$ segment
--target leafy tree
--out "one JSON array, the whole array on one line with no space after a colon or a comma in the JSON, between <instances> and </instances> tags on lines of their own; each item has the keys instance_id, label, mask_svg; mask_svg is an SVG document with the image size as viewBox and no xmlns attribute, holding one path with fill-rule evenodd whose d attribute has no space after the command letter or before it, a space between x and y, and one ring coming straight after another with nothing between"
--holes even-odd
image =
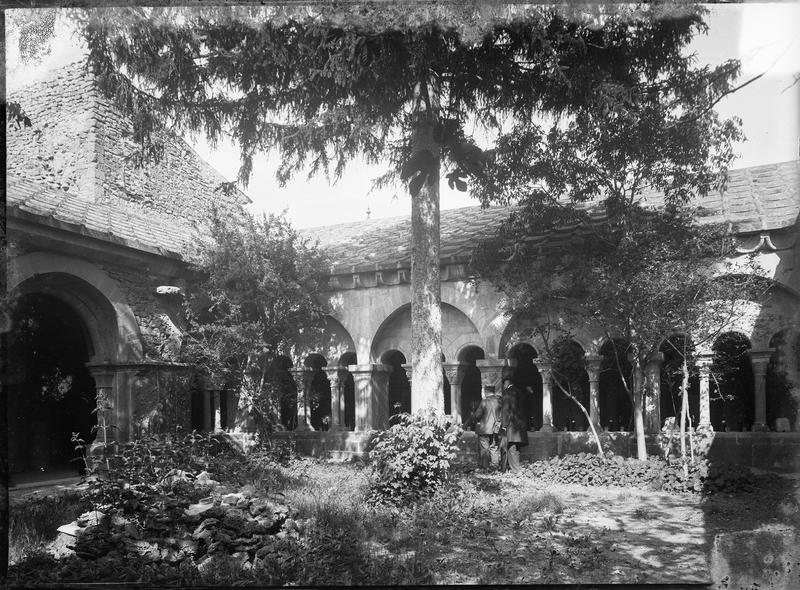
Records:
<instances>
[{"instance_id":1,"label":"leafy tree","mask_svg":"<svg viewBox=\"0 0 800 590\"><path fill-rule=\"evenodd\" d=\"M646 208L640 203L629 204L619 213L573 227L566 241L533 241L537 248L519 247L527 237L522 235L486 243L475 260L476 267L507 294L509 310L529 316L539 334L559 333L568 336L580 326L592 325L602 331L609 340L623 345L613 347L614 361L632 405L639 459L646 458L643 415L645 365L666 336L674 332L685 334L697 343L725 330L740 313L742 300L757 298L763 293L764 285L753 261L735 266L725 258L735 256L735 243L725 227L698 224L695 211L684 207ZM682 394L685 406L689 376L684 379ZM688 351L683 351L684 370L688 371ZM550 230L549 238L558 233Z\"/></svg>"},{"instance_id":2,"label":"leafy tree","mask_svg":"<svg viewBox=\"0 0 800 590\"><path fill-rule=\"evenodd\" d=\"M523 129L539 116L575 114L595 104L611 110L678 81L688 88L725 87L736 66L734 62L712 72L694 72L682 51L694 35L704 31L703 8L657 6L557 8L426 2L407 4L367 3L277 7L219 7L191 10L129 8L74 13L89 48L89 61L104 90L138 122L138 138L146 152L156 117L181 130L204 133L212 144L229 133L241 150L240 181L248 181L258 152L276 148L282 160L276 177L283 182L303 168L337 177L355 157L387 166L377 183L406 182L412 198L412 318L413 408L440 405L442 396L439 248L439 182L443 169L451 186L466 191L467 182L492 167L493 153L476 145L483 137L503 137L508 127Z\"/></svg>"},{"instance_id":3,"label":"leafy tree","mask_svg":"<svg viewBox=\"0 0 800 590\"><path fill-rule=\"evenodd\" d=\"M214 214L210 229L210 240L200 245L194 268L197 277L190 289L186 305L188 325L182 353L186 361L193 363L203 375L240 394L240 407L248 410L255 418L262 432L269 432L278 419L280 396L286 389L277 370L279 356L287 354L297 333L313 331L324 311L316 297L325 284L325 259L315 246L299 236L284 217L274 215L258 217L242 212L235 219L224 219Z\"/></svg>"},{"instance_id":4,"label":"leafy tree","mask_svg":"<svg viewBox=\"0 0 800 590\"><path fill-rule=\"evenodd\" d=\"M587 103L584 108L554 120L533 125L516 125L497 141L494 165L472 175L473 190L484 202L516 205L503 231L505 235L476 257L485 274L515 293L513 309L535 311L545 330L560 326L558 318L569 314L601 325L608 334L625 338L630 364L633 373L622 384L631 396L639 458L645 457L642 411L643 371L653 345L673 329L695 328L699 313L719 295L727 302L731 298L703 266L732 252L731 241L722 228L697 225L687 204L696 196L724 188L727 169L734 157L733 144L742 138L738 119L720 120L713 107L723 97L744 85L734 86L740 67L734 59L715 68L695 66L693 56L681 55L663 67L643 66L635 81ZM508 260L500 269L490 267L498 255ZM616 362L621 374L624 362ZM546 256L533 256L536 249ZM514 273L535 272L533 276Z\"/></svg>"}]
</instances>

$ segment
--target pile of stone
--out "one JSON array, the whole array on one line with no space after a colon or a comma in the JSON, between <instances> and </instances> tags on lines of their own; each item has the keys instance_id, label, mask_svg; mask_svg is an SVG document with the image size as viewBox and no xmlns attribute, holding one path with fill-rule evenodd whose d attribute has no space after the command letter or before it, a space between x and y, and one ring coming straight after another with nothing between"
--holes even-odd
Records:
<instances>
[{"instance_id":1,"label":"pile of stone","mask_svg":"<svg viewBox=\"0 0 800 590\"><path fill-rule=\"evenodd\" d=\"M74 554L81 559L124 559L134 553L149 564L178 564L189 559L203 573L221 559L239 561L244 570L256 566L274 551L277 540L289 537L299 538L306 524L296 520L297 514L278 498L271 498L258 494L253 486L245 486L236 491L218 485L211 495L188 507L166 532L161 526L156 530L141 526L118 514L109 515L98 511L87 512L70 524L58 528L59 536L53 546L53 553L58 557Z\"/></svg>"}]
</instances>

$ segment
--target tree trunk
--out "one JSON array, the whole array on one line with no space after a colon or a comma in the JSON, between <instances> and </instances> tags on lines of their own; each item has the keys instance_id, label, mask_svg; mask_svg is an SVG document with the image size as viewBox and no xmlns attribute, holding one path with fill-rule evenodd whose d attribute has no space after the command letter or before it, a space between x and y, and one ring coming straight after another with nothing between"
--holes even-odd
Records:
<instances>
[{"instance_id":1,"label":"tree trunk","mask_svg":"<svg viewBox=\"0 0 800 590\"><path fill-rule=\"evenodd\" d=\"M411 348L412 380L411 407L412 411L427 407L433 407L443 411L443 384L441 335L442 331L439 253L440 249L439 174L440 149L433 139L433 119L426 113L420 116L414 128L411 140L413 153L428 149L433 154L436 164L434 171L428 182L424 183L417 196L412 196L412 212L411 216L412 236L411 275L412 292L411 309Z\"/></svg>"},{"instance_id":2,"label":"tree trunk","mask_svg":"<svg viewBox=\"0 0 800 590\"><path fill-rule=\"evenodd\" d=\"M646 443L644 429L643 407L644 405L644 371L641 361L636 354L633 379L633 394L634 402L633 406L634 418L634 429L637 446L637 459L646 461L647 457Z\"/></svg>"}]
</instances>

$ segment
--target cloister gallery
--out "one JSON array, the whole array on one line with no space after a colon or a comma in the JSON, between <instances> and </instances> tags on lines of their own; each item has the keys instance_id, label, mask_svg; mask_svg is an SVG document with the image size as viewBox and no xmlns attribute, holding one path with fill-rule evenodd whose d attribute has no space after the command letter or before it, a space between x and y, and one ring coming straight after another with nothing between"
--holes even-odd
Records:
<instances>
[{"instance_id":1,"label":"cloister gallery","mask_svg":"<svg viewBox=\"0 0 800 590\"><path fill-rule=\"evenodd\" d=\"M127 440L175 422L197 429L243 430L248 426L232 393L207 388L177 402L168 392L187 370L178 360L181 343L181 290L187 275L185 251L208 214L212 201L224 209L247 204L245 194L224 195L215 189L225 180L177 136L167 135L163 160L137 169L124 157L132 148L129 125L101 95L80 64L73 64L10 97L19 102L33 124L29 127L8 123L7 215L11 287L19 298L9 322L10 459L12 472L44 467L68 460L72 430L90 437L96 394L108 399L119 439ZM735 445L750 440L740 459L744 463L772 462L780 468L796 469L800 426L800 245L800 160L731 171L726 192L709 195L698 204L710 212L706 220L730 223L737 234L741 253L754 253L774 284L767 300L754 305L697 355L689 395L692 424L708 426ZM310 449L358 450L359 433L386 427L391 413L410 410L410 219L395 217L303 230L326 249L332 262L327 303L331 311L321 341L297 343L284 359L287 387L297 392L296 401L281 416L288 433L311 441ZM585 434L588 424L582 412L552 386L551 367L538 359L541 344L527 336L526 324L501 312L502 293L469 272L470 247L496 229L509 212L505 209L472 207L441 212L441 238L444 410L462 421L478 403L483 385L497 385L504 366L514 367L514 380L526 393L533 455L563 452L567 441ZM583 402L597 426L620 439L632 427L632 411L619 368L612 360L612 342L588 325L573 337L584 353ZM657 433L678 408L678 386L663 368L677 360L666 342L647 365L646 430ZM64 394L44 400L38 393L47 381ZM717 361L722 355L736 359L721 372Z\"/></svg>"}]
</instances>

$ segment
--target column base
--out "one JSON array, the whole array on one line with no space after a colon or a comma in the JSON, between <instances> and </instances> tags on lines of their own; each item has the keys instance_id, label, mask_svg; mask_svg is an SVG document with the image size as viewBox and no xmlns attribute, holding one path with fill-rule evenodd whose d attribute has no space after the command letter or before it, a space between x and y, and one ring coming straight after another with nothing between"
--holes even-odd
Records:
<instances>
[{"instance_id":1,"label":"column base","mask_svg":"<svg viewBox=\"0 0 800 590\"><path fill-rule=\"evenodd\" d=\"M296 432L315 431L315 429L308 424L304 422L300 422L294 430Z\"/></svg>"},{"instance_id":2,"label":"column base","mask_svg":"<svg viewBox=\"0 0 800 590\"><path fill-rule=\"evenodd\" d=\"M770 430L768 426L767 425L762 423L763 424L755 424L753 425L751 430L754 432L766 432Z\"/></svg>"},{"instance_id":3,"label":"column base","mask_svg":"<svg viewBox=\"0 0 800 590\"><path fill-rule=\"evenodd\" d=\"M554 432L554 429L552 425L547 424L542 426L539 430L539 432Z\"/></svg>"}]
</instances>

